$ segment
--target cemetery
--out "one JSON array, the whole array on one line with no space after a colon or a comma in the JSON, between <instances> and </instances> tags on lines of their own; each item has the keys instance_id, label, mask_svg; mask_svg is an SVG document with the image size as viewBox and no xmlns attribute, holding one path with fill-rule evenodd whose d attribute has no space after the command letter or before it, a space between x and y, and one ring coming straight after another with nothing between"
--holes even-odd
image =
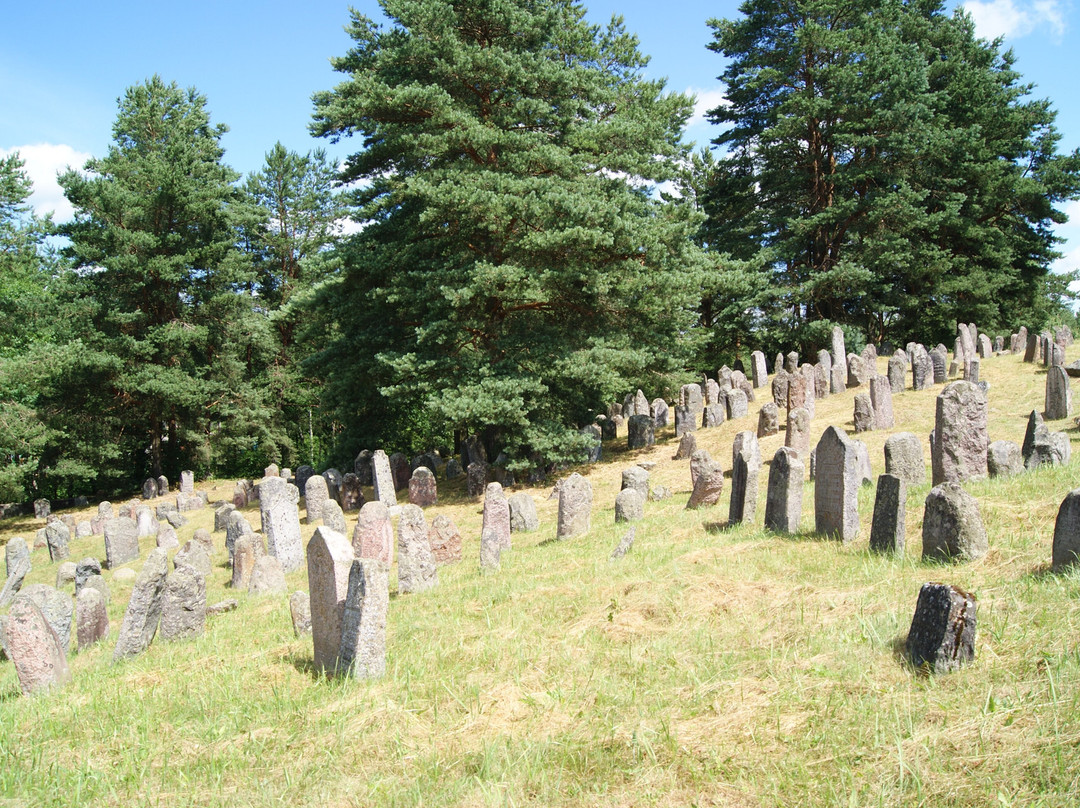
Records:
<instances>
[{"instance_id":1,"label":"cemetery","mask_svg":"<svg viewBox=\"0 0 1080 808\"><path fill-rule=\"evenodd\" d=\"M363 453L348 472L269 468L260 480L150 480L128 500L57 509L41 500L33 512L0 520L7 570L0 603L5 662L0 663L0 747L5 748L4 790L46 805L76 793L86 804L128 803L148 788L171 804L268 803L270 777L281 800L335 805L342 792L358 804L396 804L420 792L429 803L775 805L797 792L801 804L835 804L838 794L861 793L863 803L987 804L1001 794L1025 804L1068 804L1045 796L1074 786L1079 758L1080 480L1070 454L1080 438L1065 362L1080 356L1071 340L1005 338L999 352L972 326L961 325L953 352L922 347L845 355L842 339L807 366L791 353L768 371L758 351L751 379L727 368L670 396L638 390L600 419L594 450L540 483L508 479L478 456L458 459L467 472L448 476L449 457L407 458L382 446Z\"/></svg>"}]
</instances>

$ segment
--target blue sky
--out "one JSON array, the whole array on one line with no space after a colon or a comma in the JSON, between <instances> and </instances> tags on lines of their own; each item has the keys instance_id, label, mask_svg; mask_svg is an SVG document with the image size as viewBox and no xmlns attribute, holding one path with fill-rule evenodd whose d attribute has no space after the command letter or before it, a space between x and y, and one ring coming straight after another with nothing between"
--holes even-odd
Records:
<instances>
[{"instance_id":1,"label":"blue sky","mask_svg":"<svg viewBox=\"0 0 1080 808\"><path fill-rule=\"evenodd\" d=\"M304 3L194 0L176 5L114 0L107 4L41 1L12 4L4 11L4 42L0 49L0 155L19 149L36 184L35 205L64 219L70 213L55 183L56 171L106 153L118 99L125 89L155 73L206 94L213 120L231 127L224 139L227 163L244 174L258 169L266 152L278 140L300 153L321 146L340 158L356 146L346 141L335 146L308 136L312 93L332 87L340 78L329 66L330 57L344 54L351 42L342 29L348 20L348 4L339 0L309 0ZM1017 56L1017 69L1035 86L1034 96L1050 98L1057 112L1063 152L1080 147L1080 95L1074 86L1080 73L1080 15L1069 0L967 0L964 4L975 20L980 36L1001 37ZM736 17L739 4L733 0L660 2L656 0L595 0L585 3L594 22L605 22L615 13L623 15L627 29L640 37L642 50L651 57L649 76L666 78L671 90L695 92L701 110L717 105L724 90L717 78L724 66L720 57L704 48L712 37L705 21L711 17ZM1069 206L1072 222L1058 231L1067 240L1062 268L1080 267L1080 202ZM716 132L697 115L687 131L687 139L705 145ZM375 0L352 0L360 12L378 18L381 12Z\"/></svg>"}]
</instances>

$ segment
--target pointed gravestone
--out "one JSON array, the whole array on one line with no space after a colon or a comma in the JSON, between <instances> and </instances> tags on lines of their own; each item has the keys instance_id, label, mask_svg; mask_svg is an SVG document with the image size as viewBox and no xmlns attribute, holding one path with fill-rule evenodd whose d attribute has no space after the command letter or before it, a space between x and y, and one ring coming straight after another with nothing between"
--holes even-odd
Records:
<instances>
[{"instance_id":1,"label":"pointed gravestone","mask_svg":"<svg viewBox=\"0 0 1080 808\"><path fill-rule=\"evenodd\" d=\"M1061 571L1080 562L1080 489L1076 489L1067 494L1060 507L1056 519L1052 549L1052 570Z\"/></svg>"},{"instance_id":2,"label":"pointed gravestone","mask_svg":"<svg viewBox=\"0 0 1080 808\"><path fill-rule=\"evenodd\" d=\"M982 478L988 476L987 461L988 440L987 419L988 411L986 395L976 384L966 381L957 381L946 386L936 400L936 415L932 455L933 485L939 485L945 482L961 482L968 479Z\"/></svg>"},{"instance_id":3,"label":"pointed gravestone","mask_svg":"<svg viewBox=\"0 0 1080 808\"><path fill-rule=\"evenodd\" d=\"M438 570L429 544L427 526L423 511L415 505L403 505L398 525L397 544L398 574L398 594L423 592L436 586L438 582Z\"/></svg>"},{"instance_id":4,"label":"pointed gravestone","mask_svg":"<svg viewBox=\"0 0 1080 808\"><path fill-rule=\"evenodd\" d=\"M733 443L733 462L731 482L731 495L729 507L729 524L736 524L744 522L753 522L756 512L758 489L758 480L761 467L761 456L756 434L752 431L746 430L737 434Z\"/></svg>"},{"instance_id":5,"label":"pointed gravestone","mask_svg":"<svg viewBox=\"0 0 1080 808\"><path fill-rule=\"evenodd\" d=\"M354 529L352 540L352 547L355 557L375 559L389 565L391 561L393 541L393 530L388 509L381 501L376 500L364 504L360 510L356 527Z\"/></svg>"},{"instance_id":6,"label":"pointed gravestone","mask_svg":"<svg viewBox=\"0 0 1080 808\"><path fill-rule=\"evenodd\" d=\"M118 640L113 657L114 661L142 653L149 647L157 632L162 608L163 595L167 573L167 555L164 549L154 549L149 554L136 580L119 632Z\"/></svg>"},{"instance_id":7,"label":"pointed gravestone","mask_svg":"<svg viewBox=\"0 0 1080 808\"><path fill-rule=\"evenodd\" d=\"M307 562L309 593L309 606L314 656L313 663L316 670L333 673L337 668L341 644L345 601L347 597L350 573L354 559L351 545L346 537L323 526L316 529L307 546Z\"/></svg>"},{"instance_id":8,"label":"pointed gravestone","mask_svg":"<svg viewBox=\"0 0 1080 808\"><path fill-rule=\"evenodd\" d=\"M1071 443L1066 432L1051 432L1038 412L1033 410L1030 414L1022 448L1022 454L1025 468L1031 470L1044 465L1054 466L1067 464L1071 457Z\"/></svg>"},{"instance_id":9,"label":"pointed gravestone","mask_svg":"<svg viewBox=\"0 0 1080 808\"><path fill-rule=\"evenodd\" d=\"M781 447L776 452L772 461L769 474L764 525L767 529L780 533L794 534L798 532L801 519L804 472L804 466L797 452L787 447Z\"/></svg>"},{"instance_id":10,"label":"pointed gravestone","mask_svg":"<svg viewBox=\"0 0 1080 808\"><path fill-rule=\"evenodd\" d=\"M347 525L345 516L339 504L336 500L330 499L323 506L323 521L326 526L340 533L347 533Z\"/></svg>"},{"instance_id":11,"label":"pointed gravestone","mask_svg":"<svg viewBox=\"0 0 1080 808\"><path fill-rule=\"evenodd\" d=\"M389 604L389 568L381 562L371 559L356 559L351 565L343 611L339 652L336 668L338 674L359 679L370 679L382 677L386 669L386 629Z\"/></svg>"},{"instance_id":12,"label":"pointed gravestone","mask_svg":"<svg viewBox=\"0 0 1080 808\"><path fill-rule=\"evenodd\" d=\"M815 450L815 528L817 533L849 542L855 538L859 529L858 505L857 500L860 479L857 467L856 445L840 430L833 425L826 429Z\"/></svg>"},{"instance_id":13,"label":"pointed gravestone","mask_svg":"<svg viewBox=\"0 0 1080 808\"><path fill-rule=\"evenodd\" d=\"M650 407L650 415L653 421L655 430L669 426L669 407L666 401L662 398L658 398L653 400Z\"/></svg>"},{"instance_id":14,"label":"pointed gravestone","mask_svg":"<svg viewBox=\"0 0 1080 808\"><path fill-rule=\"evenodd\" d=\"M1046 377L1044 408L1044 420L1060 420L1070 416L1072 402L1069 378L1064 368L1058 365L1049 368Z\"/></svg>"},{"instance_id":15,"label":"pointed gravestone","mask_svg":"<svg viewBox=\"0 0 1080 808\"><path fill-rule=\"evenodd\" d=\"M575 472L561 484L559 491L558 516L556 539L563 540L584 534L589 531L592 502L592 487L588 480Z\"/></svg>"}]
</instances>

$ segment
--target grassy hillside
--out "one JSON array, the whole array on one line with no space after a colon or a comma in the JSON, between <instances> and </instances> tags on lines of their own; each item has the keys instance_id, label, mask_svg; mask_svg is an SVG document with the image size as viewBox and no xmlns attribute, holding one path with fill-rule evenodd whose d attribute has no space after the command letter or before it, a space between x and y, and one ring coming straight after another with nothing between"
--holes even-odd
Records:
<instances>
[{"instance_id":1,"label":"grassy hillside","mask_svg":"<svg viewBox=\"0 0 1080 808\"><path fill-rule=\"evenodd\" d=\"M901 559L872 556L867 548L874 489L860 491L861 538L848 546L813 536L813 486L804 490L804 536L782 538L752 526L726 529L727 491L719 508L688 512L689 461L672 461L676 441L669 427L649 451L605 448L604 462L586 470L595 490L592 529L585 537L555 543L555 502L548 487L533 489L542 529L517 535L497 574L478 572L480 504L463 498L461 483L441 485L440 504L426 513L451 515L465 536L465 561L440 569L437 589L390 599L387 676L376 682L320 679L311 671L311 638L293 638L286 597L252 597L226 589L224 534L218 533L208 603L235 596L239 609L211 619L205 636L191 643L155 644L141 657L114 666L110 655L131 587L112 582L112 635L103 646L70 658L74 679L53 696L23 698L11 663L0 664L0 795L15 805L354 805L499 806L1075 805L1080 788L1080 574L1048 574L1053 526L1061 499L1080 484L1080 458L1072 466L966 485L981 503L991 552L975 564L935 565L920 562L922 505L930 484L908 490L907 554ZM977 660L959 673L927 680L906 667L900 654L922 582L955 583L978 596ZM1029 410L1043 408L1044 372L1011 355L982 361L982 377L990 383L990 438L1021 441ZM625 528L612 522L621 469L644 460L656 462L651 478L676 492L670 500L647 503L632 552L620 562L607 561ZM928 435L939 387L895 396L896 430ZM698 443L730 470L732 437L741 429L755 429L765 390L746 418L698 433ZM812 441L831 423L851 427L854 391L818 401ZM56 565L37 549L29 582L55 582ZM0 521L0 543L15 534L33 539L34 519ZM863 434L877 475L883 472L885 432ZM103 554L101 537L72 541L72 559ZM199 527L213 527L209 508L179 530L181 544ZM213 501L231 495L232 481L205 484ZM766 463L782 443L783 434L760 441ZM756 525L763 517L768 466L762 472ZM1050 425L1068 431L1078 452L1080 436L1071 420ZM305 571L290 576L290 587L307 591Z\"/></svg>"}]
</instances>

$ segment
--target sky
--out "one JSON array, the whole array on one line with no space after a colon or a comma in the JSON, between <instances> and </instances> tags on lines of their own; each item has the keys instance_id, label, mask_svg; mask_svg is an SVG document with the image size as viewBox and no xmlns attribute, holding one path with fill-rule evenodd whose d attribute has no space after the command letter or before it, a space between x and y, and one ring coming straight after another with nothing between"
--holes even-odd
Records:
<instances>
[{"instance_id":1,"label":"sky","mask_svg":"<svg viewBox=\"0 0 1080 808\"><path fill-rule=\"evenodd\" d=\"M258 170L275 141L301 153L320 147L339 160L360 146L347 139L338 144L310 137L311 94L331 88L344 77L333 71L328 60L345 54L352 42L343 30L349 19L348 0L307 0L302 4L280 0L195 0L172 4L112 0L108 4L40 1L9 4L4 13L4 34L0 48L0 156L18 150L36 187L32 201L39 212L54 211L57 222L70 218L71 211L54 180L57 172L108 152L119 97L125 89L155 74L186 87L193 86L207 98L212 121L231 128L224 138L225 162L244 174ZM652 57L646 75L666 79L669 90L693 92L699 100L685 137L703 147L719 133L702 116L722 100L724 87L716 78L725 68L723 59L705 48L712 38L707 19L739 16L736 0L658 2L654 0L585 0L590 20L605 24L615 13L623 16L627 30L639 37L642 51ZM965 0L962 4L975 20L978 36L998 38L1017 55L1016 69L1034 86L1033 96L1051 99L1063 137L1059 149L1064 152L1080 148L1080 94L1074 86L1080 71L1080 11L1068 0ZM1066 206L1072 222L1059 228L1064 256L1057 269L1080 267L1080 201ZM377 20L382 16L376 0L352 0L353 8Z\"/></svg>"}]
</instances>

